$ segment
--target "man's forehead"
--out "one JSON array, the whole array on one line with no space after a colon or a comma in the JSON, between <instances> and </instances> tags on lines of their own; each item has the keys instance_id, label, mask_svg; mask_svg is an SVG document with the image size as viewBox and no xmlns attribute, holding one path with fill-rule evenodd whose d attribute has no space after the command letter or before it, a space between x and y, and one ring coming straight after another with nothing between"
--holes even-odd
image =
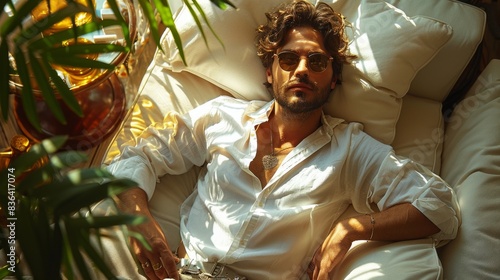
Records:
<instances>
[{"instance_id":1,"label":"man's forehead","mask_svg":"<svg viewBox=\"0 0 500 280\"><path fill-rule=\"evenodd\" d=\"M294 27L286 34L283 46L282 45L281 50L290 50L298 52L302 50L306 50L309 52L325 51L323 38L321 33L311 27Z\"/></svg>"}]
</instances>

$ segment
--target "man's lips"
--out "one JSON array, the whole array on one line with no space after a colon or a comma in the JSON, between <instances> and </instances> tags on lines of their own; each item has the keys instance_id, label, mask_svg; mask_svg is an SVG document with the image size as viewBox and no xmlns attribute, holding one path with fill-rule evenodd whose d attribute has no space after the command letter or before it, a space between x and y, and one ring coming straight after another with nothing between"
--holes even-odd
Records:
<instances>
[{"instance_id":1,"label":"man's lips","mask_svg":"<svg viewBox=\"0 0 500 280\"><path fill-rule=\"evenodd\" d=\"M290 90L294 89L307 90L311 90L314 88L311 85L303 83L296 83L289 85L287 88Z\"/></svg>"}]
</instances>

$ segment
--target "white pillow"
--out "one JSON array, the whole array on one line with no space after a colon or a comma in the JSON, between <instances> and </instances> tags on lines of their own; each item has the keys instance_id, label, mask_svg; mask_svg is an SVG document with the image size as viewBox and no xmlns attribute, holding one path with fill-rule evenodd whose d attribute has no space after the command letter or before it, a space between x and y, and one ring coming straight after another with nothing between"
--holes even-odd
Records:
<instances>
[{"instance_id":1,"label":"white pillow","mask_svg":"<svg viewBox=\"0 0 500 280\"><path fill-rule=\"evenodd\" d=\"M206 45L202 35L191 15L188 8L184 5L176 17L175 23L183 43L187 66L183 62L176 46L172 35L169 30L164 33L161 44L165 53L158 52L155 61L161 66L176 72L187 71L215 84L238 98L253 100L270 100L271 97L263 84L266 80L265 71L257 55L254 42L257 26L265 22L265 14L284 0L273 0L259 1L257 6L253 0L237 0L231 1L238 9L232 9L222 10L218 8L208 0L199 0L198 2L216 33L217 38L204 23L204 32L206 36L208 46Z\"/></svg>"},{"instance_id":2,"label":"white pillow","mask_svg":"<svg viewBox=\"0 0 500 280\"><path fill-rule=\"evenodd\" d=\"M363 123L367 132L382 142L390 144L394 138L394 133L401 106L400 98L405 95L415 74L432 58L450 37L452 33L451 29L447 24L423 17L415 17L409 18L401 11L383 1L364 0L360 2L343 0L332 3L335 8L346 16L347 20L353 23L355 30L351 35L352 42L350 50L359 57L353 65L345 65L343 85L338 87L325 111L337 117ZM183 64L170 32L166 32L162 40L165 53L156 57L156 63L175 72L187 71L215 84L238 98L268 100L272 98L262 84L265 80L265 72L256 54L254 43L256 26L265 22L264 14L283 0L260 1L257 6L252 0L239 0L231 1L239 8L223 11L214 6L209 0L198 1L223 44L206 28L208 49L187 8L183 7L175 20L183 42L188 66Z\"/></svg>"},{"instance_id":3,"label":"white pillow","mask_svg":"<svg viewBox=\"0 0 500 280\"><path fill-rule=\"evenodd\" d=\"M358 1L335 1L332 6L347 16L347 20L352 21L353 29L347 28L348 34L351 41L350 51L358 57L353 63L344 66L342 85L337 88L325 110L329 114L351 121L362 122L365 126L365 131L377 139L390 145L393 141L396 131L396 124L400 115L402 98L407 92L416 73L432 59L443 45L451 38L452 32L451 28L446 24L429 18L416 16L411 18L407 17L404 12L385 2L368 0L357 2Z\"/></svg>"},{"instance_id":4,"label":"white pillow","mask_svg":"<svg viewBox=\"0 0 500 280\"><path fill-rule=\"evenodd\" d=\"M406 279L411 280L417 279L422 280L434 280L442 278L442 267L432 239L424 239L395 242L372 242L360 241L355 243L339 266L332 279L346 280L350 279L361 280L385 279L390 280L395 279L402 280Z\"/></svg>"},{"instance_id":5,"label":"white pillow","mask_svg":"<svg viewBox=\"0 0 500 280\"><path fill-rule=\"evenodd\" d=\"M469 92L466 98L458 104L447 123L443 154L442 176L456 191L461 210L462 224L455 239L445 246L441 253L446 276L449 279L496 279L500 274L500 268L498 260L500 253L500 227L497 222L500 212L500 137L500 60L493 60L483 72Z\"/></svg>"},{"instance_id":6,"label":"white pillow","mask_svg":"<svg viewBox=\"0 0 500 280\"><path fill-rule=\"evenodd\" d=\"M442 114L442 106L440 102L407 94L402 100L403 104L400 117L396 127L396 136L392 145L395 151L399 155L404 156L423 165L435 173L440 174L441 159L444 137L444 122Z\"/></svg>"}]
</instances>

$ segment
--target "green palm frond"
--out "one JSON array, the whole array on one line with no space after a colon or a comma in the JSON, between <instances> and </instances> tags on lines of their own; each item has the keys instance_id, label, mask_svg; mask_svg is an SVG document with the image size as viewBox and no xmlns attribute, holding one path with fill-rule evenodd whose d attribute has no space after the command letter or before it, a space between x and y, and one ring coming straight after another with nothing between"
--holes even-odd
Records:
<instances>
[{"instance_id":1,"label":"green palm frond","mask_svg":"<svg viewBox=\"0 0 500 280\"><path fill-rule=\"evenodd\" d=\"M65 143L66 137L57 137L43 141L31 147L29 151L23 154L11 163L8 169L0 170L0 178L7 183L9 178L16 178L15 192L0 192L0 204L3 210L8 209L7 217L15 218L17 243L23 251L23 261L28 267L34 279L61 279L61 270L70 276L79 275L83 277L90 277L90 267L83 255L92 260L92 264L108 278L113 277L102 256L102 247L94 241L101 238L100 231L106 228L127 225L136 225L143 222L146 218L117 213L103 216L88 210L97 203L114 197L121 192L137 184L133 181L115 178L106 170L98 168L74 168L87 159L84 153L73 151L57 152ZM9 201L13 201L9 195L15 195L15 209L9 206ZM1 236L1 244L6 244L7 237ZM5 272L0 269L0 275ZM16 275L19 279L23 275Z\"/></svg>"}]
</instances>

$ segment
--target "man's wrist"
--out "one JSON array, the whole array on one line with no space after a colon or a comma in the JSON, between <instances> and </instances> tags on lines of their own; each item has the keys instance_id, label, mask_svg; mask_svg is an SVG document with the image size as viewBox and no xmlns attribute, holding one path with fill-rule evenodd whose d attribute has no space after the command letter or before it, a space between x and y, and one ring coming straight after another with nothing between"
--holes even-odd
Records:
<instances>
[{"instance_id":1,"label":"man's wrist","mask_svg":"<svg viewBox=\"0 0 500 280\"><path fill-rule=\"evenodd\" d=\"M145 191L139 187L134 187L119 194L117 197L118 198L116 202L119 209L124 212L131 214L141 214L143 215L149 213L149 209L147 195Z\"/></svg>"},{"instance_id":2,"label":"man's wrist","mask_svg":"<svg viewBox=\"0 0 500 280\"><path fill-rule=\"evenodd\" d=\"M345 238L351 242L359 240L372 240L374 236L375 232L375 219L372 214L363 215L354 217L341 221L342 226L345 230Z\"/></svg>"}]
</instances>

